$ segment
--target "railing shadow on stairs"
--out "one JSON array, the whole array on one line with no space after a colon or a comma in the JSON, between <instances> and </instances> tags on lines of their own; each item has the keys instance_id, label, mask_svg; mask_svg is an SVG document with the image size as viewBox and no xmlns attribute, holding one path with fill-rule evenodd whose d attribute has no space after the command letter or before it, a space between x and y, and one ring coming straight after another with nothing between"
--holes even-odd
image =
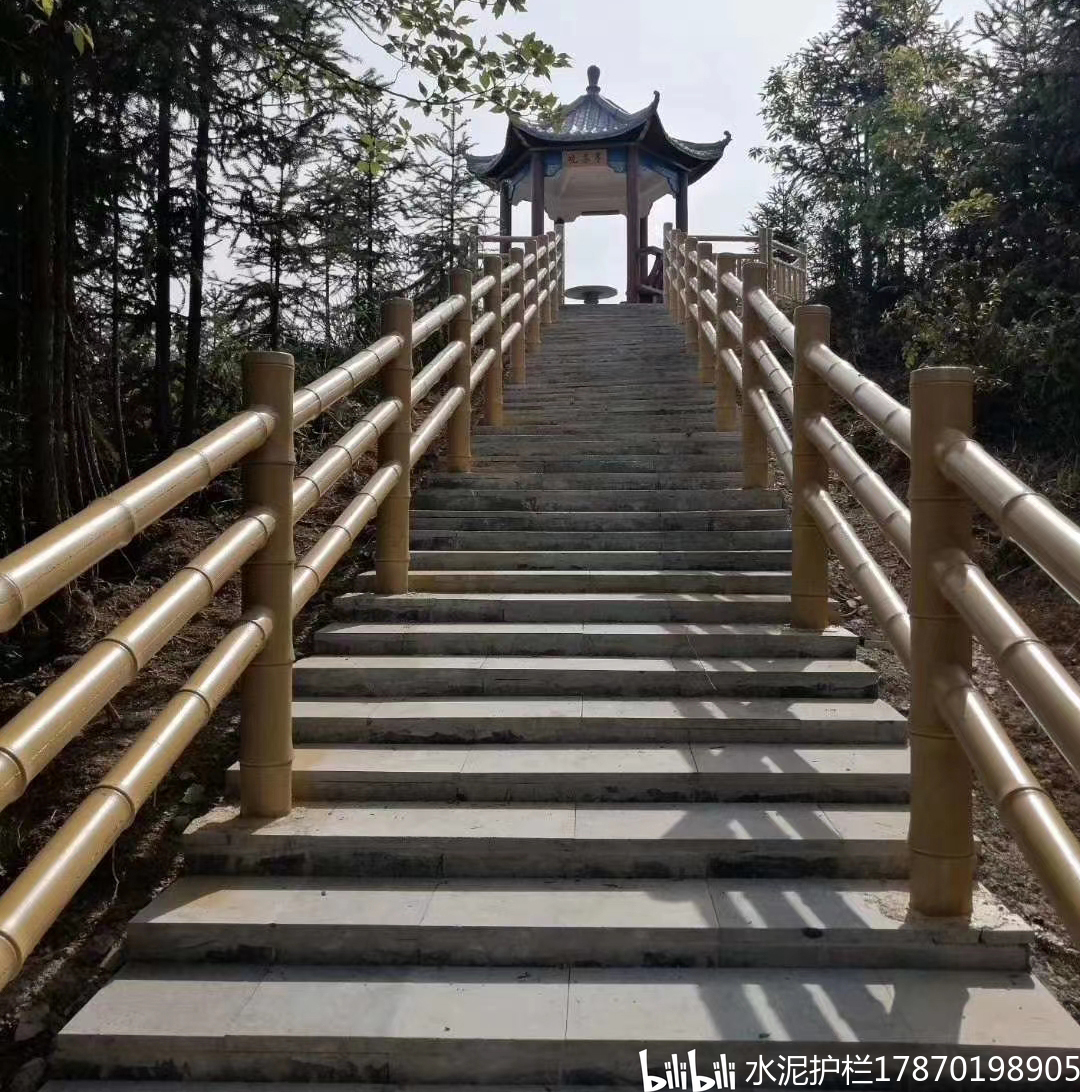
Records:
<instances>
[{"instance_id":1,"label":"railing shadow on stairs","mask_svg":"<svg viewBox=\"0 0 1080 1092\"><path fill-rule=\"evenodd\" d=\"M743 432L745 488L768 486L772 455L793 496L792 624L807 629L823 629L829 622L828 550L832 550L910 675L911 823L909 836L911 909L931 917L969 916L976 860L972 815L972 776L977 775L1075 942L1080 943L1080 845L972 678L972 642L977 640L1075 772L1080 773L1080 685L998 591L971 557L973 504L1073 598L1080 600L1080 528L1008 470L972 438L973 374L966 368L923 368L910 376L910 407L903 405L829 349L830 311L822 306L797 306L793 323L773 300L780 276L788 303L806 299L806 255L792 262L802 277L777 272L767 233L755 255L712 252L712 242L749 243L746 237L697 237L664 226L665 299L673 319L685 327L688 346L699 354L701 379L715 385L717 427ZM912 462L908 505L904 504L844 437L827 415L833 394L842 398ZM906 604L830 495L831 473L843 483L912 570L910 604ZM791 375L773 349L775 344L792 363ZM792 423L789 433L777 405Z\"/></svg>"},{"instance_id":2,"label":"railing shadow on stairs","mask_svg":"<svg viewBox=\"0 0 1080 1092\"><path fill-rule=\"evenodd\" d=\"M376 515L376 584L382 593L404 592L408 586L411 469L445 430L451 470L469 470L473 393L482 390L484 422L501 424L505 358L514 384L526 381L526 354L541 343L541 327L556 321L565 281L563 233L494 239L509 255L483 255L481 276L466 268L453 273L447 298L419 317L408 299L390 299L383 308L383 337L305 387L294 389L294 359L285 353L251 352L243 359L244 410L222 426L0 561L0 633L9 631L30 612L236 464L241 465L243 515L0 729L0 810L19 798L55 756L91 722L239 571L242 581L242 616L0 898L0 988L13 978L44 935L236 683L241 683L240 794L242 815L269 818L288 814L292 806L293 621ZM295 474L293 433L376 379L382 400L307 468ZM373 449L379 466L345 510L302 558L294 557L294 527ZM413 350L447 327L447 344L414 376ZM412 428L412 409L446 378L449 387L419 427Z\"/></svg>"}]
</instances>

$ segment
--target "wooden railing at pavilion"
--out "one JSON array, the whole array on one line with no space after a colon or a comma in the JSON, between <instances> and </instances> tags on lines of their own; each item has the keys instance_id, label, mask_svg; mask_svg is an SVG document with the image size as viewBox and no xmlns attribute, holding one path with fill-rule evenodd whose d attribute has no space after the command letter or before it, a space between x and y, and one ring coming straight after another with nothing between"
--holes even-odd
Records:
<instances>
[{"instance_id":1,"label":"wooden railing at pavilion","mask_svg":"<svg viewBox=\"0 0 1080 1092\"><path fill-rule=\"evenodd\" d=\"M481 276L466 268L452 274L448 298L418 317L408 299L389 300L383 308L383 337L307 386L294 390L293 357L283 353L251 352L243 360L244 410L228 422L0 562L0 633L10 631L24 616L232 467L241 464L244 515L0 729L0 810L19 798L50 762L238 572L242 574L242 614L235 625L0 898L0 986L7 983L235 684L241 682L240 807L245 816L272 818L291 811L293 621L376 515L376 585L384 593L405 593L409 580L410 470L445 430L450 469L469 470L473 393L482 389L484 422L502 423L504 360L509 354L511 383L525 382L526 353L541 342L541 327L557 319L564 281L564 247L560 234L524 239L494 239L510 252L483 256ZM293 433L376 379L382 396L378 404L309 466L295 474ZM379 465L344 512L301 559L294 558L294 527L373 449ZM415 375L414 350L447 327L447 344ZM418 428L412 428L412 409L445 379L448 388Z\"/></svg>"},{"instance_id":2,"label":"wooden railing at pavilion","mask_svg":"<svg viewBox=\"0 0 1080 1092\"><path fill-rule=\"evenodd\" d=\"M830 313L824 306L801 306L790 320L769 296L767 266L728 254L713 255L709 243L673 230L665 233L666 300L674 320L685 325L688 343L700 354L702 381L715 383L718 427L742 429L745 487L769 485L769 453L792 489L793 503L792 624L818 630L829 624L828 549L834 552L910 675L911 815L911 907L932 917L970 914L976 860L972 819L972 772L978 776L1074 940L1080 942L1080 846L972 678L972 641L978 641L1075 772L1080 772L1080 685L996 589L972 557L972 502L1071 596L1080 600L1080 528L972 440L973 375L967 368L924 368L910 373L910 406L903 405L829 349ZM912 461L907 507L843 436L827 415L832 397L837 394ZM880 528L896 553L911 566L910 605L906 604L831 497L830 473L835 474ZM773 346L794 363L791 376ZM777 408L792 422L789 432Z\"/></svg>"}]
</instances>

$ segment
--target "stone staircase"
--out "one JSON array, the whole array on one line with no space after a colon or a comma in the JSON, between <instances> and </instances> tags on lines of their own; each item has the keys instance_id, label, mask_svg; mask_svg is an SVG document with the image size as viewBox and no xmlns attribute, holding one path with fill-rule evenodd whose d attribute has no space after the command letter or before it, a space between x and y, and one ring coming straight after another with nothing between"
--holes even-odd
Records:
<instances>
[{"instance_id":1,"label":"stone staircase","mask_svg":"<svg viewBox=\"0 0 1080 1092\"><path fill-rule=\"evenodd\" d=\"M528 385L508 391L505 428L476 428L472 475L436 474L414 499L411 593L377 597L366 576L318 636L316 654L296 664L296 795L301 804L287 819L253 822L222 806L186 832L187 873L131 923L129 964L61 1032L54 1068L59 1076L89 1078L551 1085L641 1083L639 1050L648 1047L656 1071L673 1051L738 1062L741 1088L749 1059L790 1055L1024 1054L1080 1047L1077 1027L1027 969L1029 930L981 890L971 921L923 921L908 914L905 890L908 764L903 717L877 698L876 672L856 658L857 638L839 627L815 634L788 630L789 520L778 493L739 488L739 436L715 432L710 393L661 307L569 308L532 361Z\"/></svg>"}]
</instances>

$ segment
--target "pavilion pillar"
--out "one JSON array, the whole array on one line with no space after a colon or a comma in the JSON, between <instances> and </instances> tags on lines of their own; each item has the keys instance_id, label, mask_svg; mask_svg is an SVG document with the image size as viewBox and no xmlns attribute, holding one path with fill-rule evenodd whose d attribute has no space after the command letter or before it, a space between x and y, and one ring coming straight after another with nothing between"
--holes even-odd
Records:
<instances>
[{"instance_id":1,"label":"pavilion pillar","mask_svg":"<svg viewBox=\"0 0 1080 1092\"><path fill-rule=\"evenodd\" d=\"M649 243L648 216L640 216L639 223L638 250L638 285L646 283L648 276L649 255L648 250ZM645 302L652 302L652 297L648 297Z\"/></svg>"},{"instance_id":2,"label":"pavilion pillar","mask_svg":"<svg viewBox=\"0 0 1080 1092\"><path fill-rule=\"evenodd\" d=\"M688 232L688 195L689 181L687 171L679 171L679 180L676 195L676 221L675 226L678 231Z\"/></svg>"},{"instance_id":3,"label":"pavilion pillar","mask_svg":"<svg viewBox=\"0 0 1080 1092\"><path fill-rule=\"evenodd\" d=\"M639 150L636 144L628 147L626 179L627 191L626 199L627 219L627 280L626 299L627 303L638 303L640 298L639 287L639 242L641 226L639 195Z\"/></svg>"},{"instance_id":4,"label":"pavilion pillar","mask_svg":"<svg viewBox=\"0 0 1080 1092\"><path fill-rule=\"evenodd\" d=\"M504 180L499 186L499 235L506 237L512 235L512 214L510 184Z\"/></svg>"},{"instance_id":5,"label":"pavilion pillar","mask_svg":"<svg viewBox=\"0 0 1080 1092\"><path fill-rule=\"evenodd\" d=\"M545 194L545 174L543 156L542 151L533 151L532 156L532 208L531 235L536 237L544 234L545 218L544 210Z\"/></svg>"}]
</instances>

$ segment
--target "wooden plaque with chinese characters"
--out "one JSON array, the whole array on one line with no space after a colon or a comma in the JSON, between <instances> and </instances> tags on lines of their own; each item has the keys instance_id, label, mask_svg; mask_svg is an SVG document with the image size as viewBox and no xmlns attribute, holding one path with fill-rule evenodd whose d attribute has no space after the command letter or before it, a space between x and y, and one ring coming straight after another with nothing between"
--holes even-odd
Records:
<instances>
[{"instance_id":1,"label":"wooden plaque with chinese characters","mask_svg":"<svg viewBox=\"0 0 1080 1092\"><path fill-rule=\"evenodd\" d=\"M590 150L581 150L567 151L563 153L563 164L565 168L592 167L608 167L608 152L604 149L592 149Z\"/></svg>"}]
</instances>

